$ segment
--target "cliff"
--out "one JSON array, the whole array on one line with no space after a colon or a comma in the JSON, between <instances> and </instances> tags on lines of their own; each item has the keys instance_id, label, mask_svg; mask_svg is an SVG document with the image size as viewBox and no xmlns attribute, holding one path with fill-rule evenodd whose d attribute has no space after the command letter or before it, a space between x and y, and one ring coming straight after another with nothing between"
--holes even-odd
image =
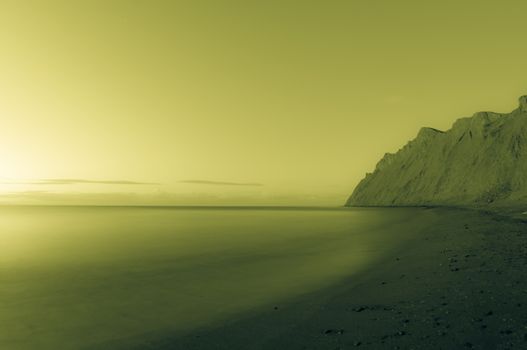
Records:
<instances>
[{"instance_id":1,"label":"cliff","mask_svg":"<svg viewBox=\"0 0 527 350\"><path fill-rule=\"evenodd\" d=\"M422 128L415 139L411 141L395 154L387 154L379 161L374 172L367 175L358 185L346 203L347 206L410 206L433 205L476 206L499 205L513 205L527 202L527 96L521 96L519 107L510 113L504 114L489 112L479 112L470 117L457 120L449 131L445 132L430 128Z\"/></svg>"}]
</instances>

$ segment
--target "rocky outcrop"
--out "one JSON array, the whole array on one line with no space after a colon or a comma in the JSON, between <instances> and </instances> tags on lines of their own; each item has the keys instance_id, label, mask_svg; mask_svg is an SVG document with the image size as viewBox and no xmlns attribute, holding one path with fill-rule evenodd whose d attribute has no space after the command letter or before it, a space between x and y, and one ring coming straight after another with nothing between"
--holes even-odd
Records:
<instances>
[{"instance_id":1,"label":"rocky outcrop","mask_svg":"<svg viewBox=\"0 0 527 350\"><path fill-rule=\"evenodd\" d=\"M387 154L379 161L374 172L366 175L356 188L346 203L347 206L401 206L446 205L464 206L509 205L527 203L527 96L521 96L518 108L510 113L504 114L489 112L479 112L470 117L457 120L449 131L445 132L430 128L422 128L416 138L394 154Z\"/></svg>"}]
</instances>

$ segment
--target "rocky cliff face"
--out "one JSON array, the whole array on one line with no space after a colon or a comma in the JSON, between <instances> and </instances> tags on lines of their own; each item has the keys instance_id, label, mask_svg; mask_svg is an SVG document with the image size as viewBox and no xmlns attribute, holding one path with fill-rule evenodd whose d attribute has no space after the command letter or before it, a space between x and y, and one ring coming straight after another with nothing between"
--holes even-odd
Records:
<instances>
[{"instance_id":1,"label":"rocky cliff face","mask_svg":"<svg viewBox=\"0 0 527 350\"><path fill-rule=\"evenodd\" d=\"M470 117L457 120L449 131L445 132L429 128L420 129L419 135L395 154L386 154L377 165L375 171L364 178L355 189L345 205L350 206L403 206L426 205L447 205L466 206L527 204L527 96L523 96L517 109L508 114L502 114L490 112L480 112Z\"/></svg>"}]
</instances>

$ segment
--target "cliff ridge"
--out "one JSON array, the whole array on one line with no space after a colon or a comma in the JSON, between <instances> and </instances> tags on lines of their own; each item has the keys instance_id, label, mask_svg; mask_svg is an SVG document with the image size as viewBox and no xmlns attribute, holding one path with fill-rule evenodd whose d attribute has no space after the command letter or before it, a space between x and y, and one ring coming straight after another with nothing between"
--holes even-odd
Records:
<instances>
[{"instance_id":1,"label":"cliff ridge","mask_svg":"<svg viewBox=\"0 0 527 350\"><path fill-rule=\"evenodd\" d=\"M394 154L388 153L379 161L373 173L368 174L357 186L347 202L346 206L408 206L441 205L467 206L510 205L527 202L527 95L519 98L519 107L510 113L478 112L471 117L458 119L449 131L442 131L431 128L422 128L415 139L411 141Z\"/></svg>"}]
</instances>

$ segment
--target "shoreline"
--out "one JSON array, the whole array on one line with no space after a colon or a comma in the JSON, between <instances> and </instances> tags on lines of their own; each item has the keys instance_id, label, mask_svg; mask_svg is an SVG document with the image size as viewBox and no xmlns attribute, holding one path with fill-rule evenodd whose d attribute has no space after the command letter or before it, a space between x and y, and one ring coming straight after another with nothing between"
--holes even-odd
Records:
<instances>
[{"instance_id":1,"label":"shoreline","mask_svg":"<svg viewBox=\"0 0 527 350\"><path fill-rule=\"evenodd\" d=\"M380 349L505 349L527 347L527 330L524 323L527 313L527 226L520 220L495 212L453 208L430 208L445 217L438 225L426 228L414 242L394 252L367 271L333 287L301 297L288 303L210 328L204 327L186 335L169 335L150 339L133 349L344 349L353 348Z\"/></svg>"}]
</instances>

